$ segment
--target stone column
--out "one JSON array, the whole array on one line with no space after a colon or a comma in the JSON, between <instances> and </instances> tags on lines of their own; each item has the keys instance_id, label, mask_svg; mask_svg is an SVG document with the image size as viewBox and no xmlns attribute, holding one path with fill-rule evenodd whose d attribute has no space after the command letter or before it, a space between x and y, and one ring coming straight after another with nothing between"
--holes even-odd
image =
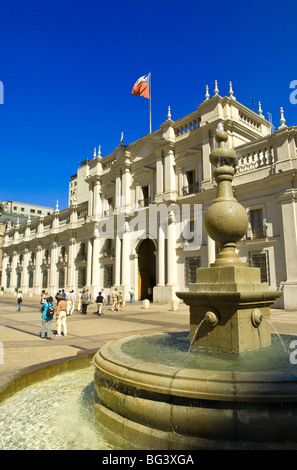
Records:
<instances>
[{"instance_id":1,"label":"stone column","mask_svg":"<svg viewBox=\"0 0 297 470\"><path fill-rule=\"evenodd\" d=\"M175 164L174 151L173 147L170 146L164 160L164 191L167 198L171 200L171 199L175 200L176 196L176 192L175 169Z\"/></svg>"},{"instance_id":2,"label":"stone column","mask_svg":"<svg viewBox=\"0 0 297 470\"><path fill-rule=\"evenodd\" d=\"M34 292L35 294L39 294L40 293L42 288L41 285L41 273L42 253L42 247L39 245L37 248L36 252L35 269L34 288Z\"/></svg>"},{"instance_id":3,"label":"stone column","mask_svg":"<svg viewBox=\"0 0 297 470\"><path fill-rule=\"evenodd\" d=\"M115 270L114 274L114 278L115 286L119 286L121 281L120 277L121 273L121 241L118 234L116 232L115 239L115 257L114 270Z\"/></svg>"},{"instance_id":4,"label":"stone column","mask_svg":"<svg viewBox=\"0 0 297 470\"><path fill-rule=\"evenodd\" d=\"M175 221L176 223L174 212L170 211L168 215L168 228L167 251L167 286L177 286L177 270L176 247L176 230Z\"/></svg>"},{"instance_id":5,"label":"stone column","mask_svg":"<svg viewBox=\"0 0 297 470\"><path fill-rule=\"evenodd\" d=\"M68 248L68 267L67 272L68 276L67 283L69 289L74 289L74 273L75 265L74 260L75 254L76 242L75 238L71 238L69 241Z\"/></svg>"},{"instance_id":6,"label":"stone column","mask_svg":"<svg viewBox=\"0 0 297 470\"><path fill-rule=\"evenodd\" d=\"M279 199L281 203L282 224L283 230L284 256L285 278L281 284L283 292L284 309L297 309L297 266L296 262L297 256L297 247L296 243L297 233L297 208L296 201L297 191L295 188L291 188L284 193Z\"/></svg>"},{"instance_id":7,"label":"stone column","mask_svg":"<svg viewBox=\"0 0 297 470\"><path fill-rule=\"evenodd\" d=\"M165 235L163 230L161 220L158 227L158 245L157 266L157 287L161 287L165 285Z\"/></svg>"},{"instance_id":8,"label":"stone column","mask_svg":"<svg viewBox=\"0 0 297 470\"><path fill-rule=\"evenodd\" d=\"M156 165L156 195L162 195L162 194L164 190L164 184L163 186L164 181L164 177L163 162L162 153L157 156Z\"/></svg>"},{"instance_id":9,"label":"stone column","mask_svg":"<svg viewBox=\"0 0 297 470\"><path fill-rule=\"evenodd\" d=\"M57 261L58 253L58 244L54 241L51 245L51 253L50 257L51 261L50 270L49 289L51 290L52 294L56 293L58 289L57 276L57 266L56 264L58 260Z\"/></svg>"},{"instance_id":10,"label":"stone column","mask_svg":"<svg viewBox=\"0 0 297 470\"><path fill-rule=\"evenodd\" d=\"M128 291L131 286L130 285L130 258L129 260L130 252L130 237L129 226L128 222L125 222L124 226L124 230L122 244L122 252L121 275L121 285L123 286L124 290ZM123 292L124 296L127 292Z\"/></svg>"},{"instance_id":11,"label":"stone column","mask_svg":"<svg viewBox=\"0 0 297 470\"><path fill-rule=\"evenodd\" d=\"M100 239L96 237L93 240L92 262L92 285L93 289L92 296L94 297L102 286L100 284L100 276L99 265L100 245Z\"/></svg>"},{"instance_id":12,"label":"stone column","mask_svg":"<svg viewBox=\"0 0 297 470\"><path fill-rule=\"evenodd\" d=\"M28 270L30 251L26 248L24 251L23 264L23 270L21 288L22 292L25 293L27 292L28 284Z\"/></svg>"},{"instance_id":13,"label":"stone column","mask_svg":"<svg viewBox=\"0 0 297 470\"><path fill-rule=\"evenodd\" d=\"M96 215L101 216L103 211L102 203L101 190L101 184L100 180L96 180L94 184L93 190L94 192L94 205L93 209L94 215Z\"/></svg>"},{"instance_id":14,"label":"stone column","mask_svg":"<svg viewBox=\"0 0 297 470\"><path fill-rule=\"evenodd\" d=\"M6 289L6 271L8 263L8 259L9 259L6 253L3 253L2 264L2 275L1 286L5 291Z\"/></svg>"},{"instance_id":15,"label":"stone column","mask_svg":"<svg viewBox=\"0 0 297 470\"><path fill-rule=\"evenodd\" d=\"M91 239L88 240L87 257L87 267L86 280L86 284L89 288L91 286L92 282L92 256L93 240Z\"/></svg>"}]
</instances>

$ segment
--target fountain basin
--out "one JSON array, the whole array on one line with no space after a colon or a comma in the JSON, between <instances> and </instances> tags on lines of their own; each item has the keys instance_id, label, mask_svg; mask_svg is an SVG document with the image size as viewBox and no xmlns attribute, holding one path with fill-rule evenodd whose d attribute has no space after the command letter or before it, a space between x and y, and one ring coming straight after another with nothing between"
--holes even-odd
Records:
<instances>
[{"instance_id":1,"label":"fountain basin","mask_svg":"<svg viewBox=\"0 0 297 470\"><path fill-rule=\"evenodd\" d=\"M239 370L221 370L201 368L178 365L170 366L160 360L145 360L127 352L134 340L140 342L147 338L129 337L106 344L95 355L93 361L95 368L95 412L98 420L109 429L119 434L132 445L141 449L154 450L232 449L297 449L297 375L294 370L279 371ZM154 338L158 336L161 341L169 335L150 335Z\"/></svg>"}]
</instances>

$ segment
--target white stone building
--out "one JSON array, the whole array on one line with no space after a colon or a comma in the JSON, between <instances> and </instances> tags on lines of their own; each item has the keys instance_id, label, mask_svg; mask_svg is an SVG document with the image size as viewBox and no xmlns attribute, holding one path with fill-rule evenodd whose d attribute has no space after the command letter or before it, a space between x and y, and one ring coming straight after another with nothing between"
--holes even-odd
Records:
<instances>
[{"instance_id":1,"label":"white stone building","mask_svg":"<svg viewBox=\"0 0 297 470\"><path fill-rule=\"evenodd\" d=\"M79 290L83 287L89 288L93 296L103 287L107 296L115 286L124 292L126 299L130 288L134 287L136 299L150 298L155 302L168 302L176 297L174 292L187 289L189 284L195 281L196 267L207 267L215 258L216 246L206 233L201 218L214 199L216 191L209 156L215 145L215 135L218 124L222 123L229 136L228 145L236 150L238 157L233 187L238 201L246 208L250 222L247 234L238 244L239 257L248 264L261 267L262 282L268 282L272 289L281 289L284 293L275 306L286 308L297 308L297 289L296 160L297 127L287 127L281 110L280 126L272 133L272 124L264 118L260 105L257 115L234 98L231 83L229 96L220 97L216 86L215 95L210 98L207 91L205 101L192 113L174 122L168 110L168 119L155 131L128 145L123 140L113 153L102 158L100 148L91 159L82 162L75 175L71 177L69 192L69 208L24 225L13 227L6 231L3 249L3 268L2 285L8 292L20 287L23 292L39 294L43 288L53 295L60 288Z\"/></svg>"}]
</instances>

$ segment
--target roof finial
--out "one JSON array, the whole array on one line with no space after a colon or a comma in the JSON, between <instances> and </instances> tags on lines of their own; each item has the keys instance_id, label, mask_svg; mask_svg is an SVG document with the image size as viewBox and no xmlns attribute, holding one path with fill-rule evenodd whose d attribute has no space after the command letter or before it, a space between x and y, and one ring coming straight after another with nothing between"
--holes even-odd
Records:
<instances>
[{"instance_id":1,"label":"roof finial","mask_svg":"<svg viewBox=\"0 0 297 470\"><path fill-rule=\"evenodd\" d=\"M278 128L286 127L285 123L286 121L285 117L284 119L284 114L283 107L281 107L280 110L281 117L280 122L281 126Z\"/></svg>"},{"instance_id":2,"label":"roof finial","mask_svg":"<svg viewBox=\"0 0 297 470\"><path fill-rule=\"evenodd\" d=\"M215 80L215 90L214 91L215 95L218 95L219 92L217 80Z\"/></svg>"},{"instance_id":3,"label":"roof finial","mask_svg":"<svg viewBox=\"0 0 297 470\"><path fill-rule=\"evenodd\" d=\"M59 208L58 199L56 203L56 208L55 212L58 213L59 212Z\"/></svg>"},{"instance_id":4,"label":"roof finial","mask_svg":"<svg viewBox=\"0 0 297 470\"><path fill-rule=\"evenodd\" d=\"M263 113L261 107L261 103L259 100L258 107L258 114L263 117L262 115Z\"/></svg>"},{"instance_id":5,"label":"roof finial","mask_svg":"<svg viewBox=\"0 0 297 470\"><path fill-rule=\"evenodd\" d=\"M99 145L98 150L98 155L96 156L101 157L101 145Z\"/></svg>"},{"instance_id":6,"label":"roof finial","mask_svg":"<svg viewBox=\"0 0 297 470\"><path fill-rule=\"evenodd\" d=\"M125 143L124 142L124 135L122 131L121 133L121 144Z\"/></svg>"},{"instance_id":7,"label":"roof finial","mask_svg":"<svg viewBox=\"0 0 297 470\"><path fill-rule=\"evenodd\" d=\"M208 100L210 96L209 93L209 89L208 85L206 85L206 89L205 100Z\"/></svg>"},{"instance_id":8,"label":"roof finial","mask_svg":"<svg viewBox=\"0 0 297 470\"><path fill-rule=\"evenodd\" d=\"M232 87L232 83L230 80L229 85L229 94L230 98L231 98L235 99L234 94Z\"/></svg>"},{"instance_id":9,"label":"roof finial","mask_svg":"<svg viewBox=\"0 0 297 470\"><path fill-rule=\"evenodd\" d=\"M167 116L168 120L171 120L171 116L172 118L171 113L171 109L169 105L168 107L168 115Z\"/></svg>"},{"instance_id":10,"label":"roof finial","mask_svg":"<svg viewBox=\"0 0 297 470\"><path fill-rule=\"evenodd\" d=\"M96 158L96 148L95 146L94 151L93 158Z\"/></svg>"}]
</instances>

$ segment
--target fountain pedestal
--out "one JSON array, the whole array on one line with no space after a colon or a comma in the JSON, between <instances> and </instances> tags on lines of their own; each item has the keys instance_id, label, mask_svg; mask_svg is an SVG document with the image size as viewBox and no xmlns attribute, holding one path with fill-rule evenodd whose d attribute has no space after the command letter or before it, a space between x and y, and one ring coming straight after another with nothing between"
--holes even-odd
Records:
<instances>
[{"instance_id":1,"label":"fountain pedestal","mask_svg":"<svg viewBox=\"0 0 297 470\"><path fill-rule=\"evenodd\" d=\"M208 268L198 268L196 274L196 283L190 285L189 292L176 293L190 308L190 339L192 348L204 347L213 350L235 353L240 353L266 347L271 344L271 337L269 320L270 316L270 305L281 295L281 291L270 291L267 284L261 283L260 276L260 269L245 266L239 258L236 251L236 243L245 235L248 225L248 218L244 209L235 198L233 194L232 185L236 155L234 151L226 147L227 133L221 130L216 135L216 140L220 146L210 154L210 161L215 166L214 175L217 185L217 193L216 198L206 214L205 227L210 237L218 243L220 251L215 262Z\"/></svg>"},{"instance_id":2,"label":"fountain pedestal","mask_svg":"<svg viewBox=\"0 0 297 470\"><path fill-rule=\"evenodd\" d=\"M197 282L190 285L190 291L176 294L190 307L190 341L192 349L200 347L212 350L234 353L242 353L271 345L270 306L281 293L279 291L271 292L267 284L260 283L260 269L243 266L221 266L219 267L201 268L197 269Z\"/></svg>"}]
</instances>

